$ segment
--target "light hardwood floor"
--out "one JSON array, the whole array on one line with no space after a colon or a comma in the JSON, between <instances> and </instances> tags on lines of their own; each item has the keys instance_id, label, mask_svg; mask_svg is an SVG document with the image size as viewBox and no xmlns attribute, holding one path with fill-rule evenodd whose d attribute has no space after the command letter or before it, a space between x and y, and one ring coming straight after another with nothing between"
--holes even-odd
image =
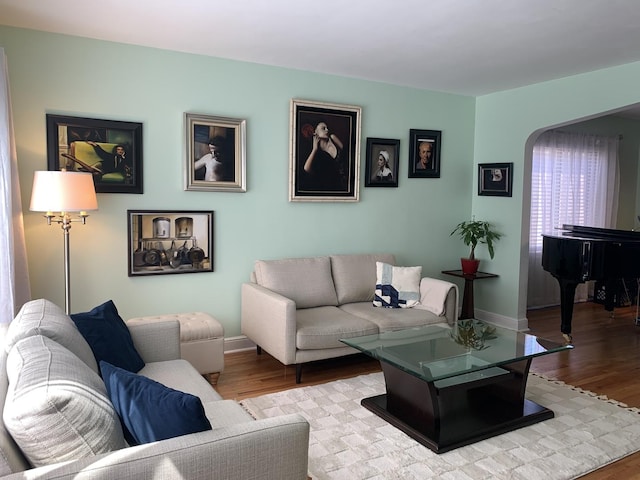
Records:
<instances>
[{"instance_id":1,"label":"light hardwood floor","mask_svg":"<svg viewBox=\"0 0 640 480\"><path fill-rule=\"evenodd\" d=\"M613 319L600 304L584 303L575 306L573 318L573 339L574 349L533 359L531 370L619 401L634 407L640 407L640 326L635 325L636 307L617 308ZM302 385L295 385L295 368L291 366L285 367L265 352L258 356L254 350L230 353L225 356L225 370L218 379L216 389L224 398L239 400L296 387L312 385L373 372L380 371L378 363L366 357L357 355L306 365L303 369ZM559 308L528 311L529 327L531 332L545 338L561 342ZM640 479L640 452L583 477L588 480L623 479Z\"/></svg>"}]
</instances>

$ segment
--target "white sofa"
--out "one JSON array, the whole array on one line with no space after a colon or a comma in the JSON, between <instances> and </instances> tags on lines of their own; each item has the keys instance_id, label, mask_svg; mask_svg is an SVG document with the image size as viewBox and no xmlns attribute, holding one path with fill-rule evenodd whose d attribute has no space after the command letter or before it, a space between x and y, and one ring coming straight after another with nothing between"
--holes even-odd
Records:
<instances>
[{"instance_id":1,"label":"white sofa","mask_svg":"<svg viewBox=\"0 0 640 480\"><path fill-rule=\"evenodd\" d=\"M285 365L296 364L296 382L300 383L303 363L357 353L356 350L341 343L341 339L437 323L455 325L458 309L458 290L456 284L433 278L421 278L419 285L420 304L412 308L382 308L373 306L377 277L376 262L395 265L395 257L391 254L355 254L256 261L251 281L243 284L241 292L241 332L258 345L258 354L262 348Z\"/></svg>"},{"instance_id":2,"label":"white sofa","mask_svg":"<svg viewBox=\"0 0 640 480\"><path fill-rule=\"evenodd\" d=\"M120 422L110 402L96 366L92 351L70 318L58 307L44 299L26 303L8 328L0 355L0 405L3 410L3 421L0 427L0 477L11 479L115 479L119 480L170 479L307 479L309 424L299 415L290 415L256 421L235 401L223 400L206 380L186 361L180 358L180 341L179 324L177 320L128 326L135 348L146 364L138 373L172 388L199 397L212 429L129 447L124 440ZM25 390L21 390L25 379L43 378L27 388L36 388L51 406L51 411L25 415ZM52 455L61 460L48 463L41 456ZM74 403L80 399L89 401L80 408ZM106 442L95 441L101 434L109 437ZM99 408L104 415L91 414L93 407ZM56 427L42 430L44 424ZM33 455L39 448L43 455ZM22 412L17 421L16 409Z\"/></svg>"}]
</instances>

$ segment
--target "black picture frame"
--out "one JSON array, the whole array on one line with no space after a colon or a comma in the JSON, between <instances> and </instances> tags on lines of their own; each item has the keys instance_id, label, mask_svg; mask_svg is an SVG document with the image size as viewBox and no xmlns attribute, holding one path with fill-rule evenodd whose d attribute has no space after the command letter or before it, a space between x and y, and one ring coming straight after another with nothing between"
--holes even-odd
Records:
<instances>
[{"instance_id":1,"label":"black picture frame","mask_svg":"<svg viewBox=\"0 0 640 480\"><path fill-rule=\"evenodd\" d=\"M185 113L185 141L186 149L184 171L184 191L209 191L246 192L246 120L233 118L206 115L191 113ZM218 156L212 159L211 148L217 148Z\"/></svg>"},{"instance_id":2,"label":"black picture frame","mask_svg":"<svg viewBox=\"0 0 640 480\"><path fill-rule=\"evenodd\" d=\"M441 140L442 132L437 130L427 130L411 129L409 137L409 153L408 178L440 178ZM421 147L430 148L431 155L424 166L420 156Z\"/></svg>"},{"instance_id":3,"label":"black picture frame","mask_svg":"<svg viewBox=\"0 0 640 480\"><path fill-rule=\"evenodd\" d=\"M396 139L373 138L369 137L366 140L365 187L398 187L399 156L400 140ZM382 173L378 162L382 158L386 164L382 166Z\"/></svg>"},{"instance_id":4,"label":"black picture frame","mask_svg":"<svg viewBox=\"0 0 640 480\"><path fill-rule=\"evenodd\" d=\"M512 197L513 171L513 163L486 163L478 165L478 195L483 196L495 196Z\"/></svg>"},{"instance_id":5,"label":"black picture frame","mask_svg":"<svg viewBox=\"0 0 640 480\"><path fill-rule=\"evenodd\" d=\"M47 142L47 158L48 170L53 171L62 170L85 171L93 173L95 189L97 193L122 193L143 194L143 166L142 123L46 114ZM119 155L120 151L124 151L124 155Z\"/></svg>"},{"instance_id":6,"label":"black picture frame","mask_svg":"<svg viewBox=\"0 0 640 480\"><path fill-rule=\"evenodd\" d=\"M214 211L143 210L127 210L128 249L128 276L133 277L138 276L214 272Z\"/></svg>"},{"instance_id":7,"label":"black picture frame","mask_svg":"<svg viewBox=\"0 0 640 480\"><path fill-rule=\"evenodd\" d=\"M292 99L290 105L290 157L289 180L289 202L359 202L360 139L361 125L361 107L296 99ZM335 156L327 152L312 156L315 135L321 123L326 124L328 136L336 147Z\"/></svg>"}]
</instances>

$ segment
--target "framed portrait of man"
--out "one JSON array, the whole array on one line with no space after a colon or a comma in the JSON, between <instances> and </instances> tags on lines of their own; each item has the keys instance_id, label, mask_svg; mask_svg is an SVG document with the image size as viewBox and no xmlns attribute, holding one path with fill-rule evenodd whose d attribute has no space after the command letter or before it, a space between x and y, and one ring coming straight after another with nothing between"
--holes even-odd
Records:
<instances>
[{"instance_id":1,"label":"framed portrait of man","mask_svg":"<svg viewBox=\"0 0 640 480\"><path fill-rule=\"evenodd\" d=\"M213 191L246 192L246 120L189 113L185 113L185 122L186 150L184 164L184 189L188 191Z\"/></svg>"},{"instance_id":2,"label":"framed portrait of man","mask_svg":"<svg viewBox=\"0 0 640 480\"><path fill-rule=\"evenodd\" d=\"M440 173L441 131L410 129L408 176L410 178L440 178Z\"/></svg>"}]
</instances>

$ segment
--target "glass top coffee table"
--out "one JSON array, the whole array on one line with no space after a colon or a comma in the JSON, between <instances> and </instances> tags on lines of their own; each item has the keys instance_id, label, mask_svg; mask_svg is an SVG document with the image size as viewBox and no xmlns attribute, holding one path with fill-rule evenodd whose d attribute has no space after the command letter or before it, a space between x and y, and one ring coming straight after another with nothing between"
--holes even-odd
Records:
<instances>
[{"instance_id":1,"label":"glass top coffee table","mask_svg":"<svg viewBox=\"0 0 640 480\"><path fill-rule=\"evenodd\" d=\"M386 384L386 394L363 399L361 404L436 453L441 453L554 417L552 411L525 398L526 384L531 360L536 357L572 348L572 346L548 341L526 333L490 326L476 320L460 320L454 329L441 325L427 326L340 340L380 361Z\"/></svg>"}]
</instances>

